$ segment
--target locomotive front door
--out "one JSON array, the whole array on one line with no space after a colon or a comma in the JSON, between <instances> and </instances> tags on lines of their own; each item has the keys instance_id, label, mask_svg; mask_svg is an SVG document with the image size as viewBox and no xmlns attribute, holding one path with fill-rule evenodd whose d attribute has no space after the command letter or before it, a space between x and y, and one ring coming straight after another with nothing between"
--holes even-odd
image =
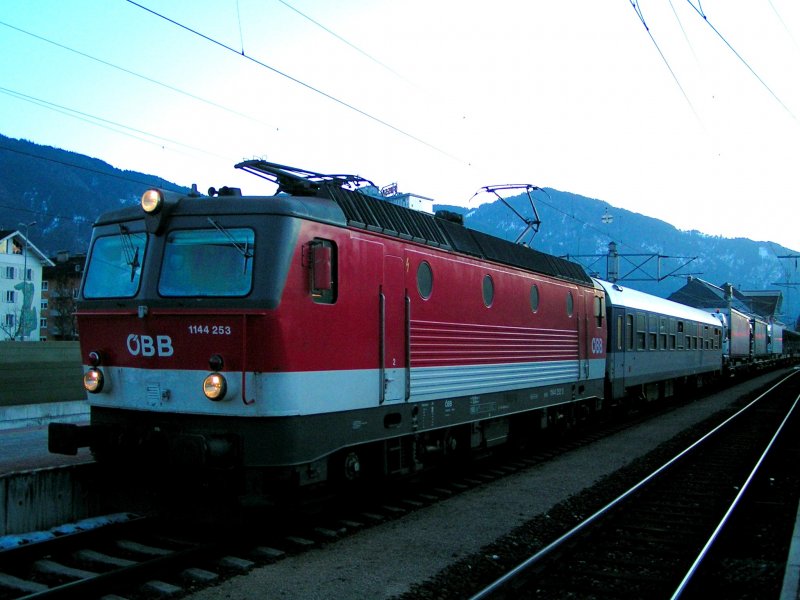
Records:
<instances>
[{"instance_id":1,"label":"locomotive front door","mask_svg":"<svg viewBox=\"0 0 800 600\"><path fill-rule=\"evenodd\" d=\"M383 279L380 291L380 316L381 322L380 353L382 389L381 402L393 402L405 400L407 395L406 346L406 329L405 272L402 258L394 256L385 256Z\"/></svg>"}]
</instances>

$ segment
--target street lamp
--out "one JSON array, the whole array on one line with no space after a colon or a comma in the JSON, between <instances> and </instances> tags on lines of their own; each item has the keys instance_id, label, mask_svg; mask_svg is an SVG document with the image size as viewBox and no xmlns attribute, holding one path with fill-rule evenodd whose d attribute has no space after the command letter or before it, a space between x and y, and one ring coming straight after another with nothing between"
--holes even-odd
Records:
<instances>
[{"instance_id":1,"label":"street lamp","mask_svg":"<svg viewBox=\"0 0 800 600\"><path fill-rule=\"evenodd\" d=\"M26 306L25 299L29 284L28 279L27 268L28 242L29 228L37 224L36 221L28 223L18 223L18 226L25 226L25 242L23 254L23 286L22 290L23 296L23 302L19 317L20 319L19 330L21 333L21 341L25 341L25 326ZM30 293L32 299L32 289Z\"/></svg>"}]
</instances>

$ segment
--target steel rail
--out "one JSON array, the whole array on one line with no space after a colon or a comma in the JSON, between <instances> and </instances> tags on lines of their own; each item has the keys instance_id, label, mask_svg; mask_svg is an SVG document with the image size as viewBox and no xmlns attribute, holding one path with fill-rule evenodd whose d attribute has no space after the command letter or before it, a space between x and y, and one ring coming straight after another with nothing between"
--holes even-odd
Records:
<instances>
[{"instance_id":1,"label":"steel rail","mask_svg":"<svg viewBox=\"0 0 800 600\"><path fill-rule=\"evenodd\" d=\"M800 394L795 399L791 407L769 442L734 499L704 546L671 597L671 600L677 600L682 594L726 524L743 497L748 488L774 444L782 432L785 425L800 402Z\"/></svg>"},{"instance_id":2,"label":"steel rail","mask_svg":"<svg viewBox=\"0 0 800 600\"><path fill-rule=\"evenodd\" d=\"M796 371L783 378L731 416L726 419L656 470L625 492L570 530L546 546L483 589L471 596L469 600L484 600L520 576L534 565L569 541L573 539L590 525L612 510L693 451L707 440L758 403L765 397L792 377L797 375L800 371Z\"/></svg>"}]
</instances>

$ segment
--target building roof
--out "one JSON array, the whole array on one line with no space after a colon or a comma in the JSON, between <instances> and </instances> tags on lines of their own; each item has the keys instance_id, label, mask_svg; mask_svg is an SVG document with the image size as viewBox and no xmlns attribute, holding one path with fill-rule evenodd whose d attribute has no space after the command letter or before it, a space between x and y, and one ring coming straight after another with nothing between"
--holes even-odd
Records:
<instances>
[{"instance_id":1,"label":"building roof","mask_svg":"<svg viewBox=\"0 0 800 600\"><path fill-rule=\"evenodd\" d=\"M689 278L685 286L670 295L668 299L677 302L698 308L713 309L726 307L728 302L726 295L726 288L730 289L731 299L731 307L741 312L766 318L775 318L780 312L782 301L782 293L778 290L744 291L738 290L731 285L726 283L718 286L698 278Z\"/></svg>"},{"instance_id":2,"label":"building roof","mask_svg":"<svg viewBox=\"0 0 800 600\"><path fill-rule=\"evenodd\" d=\"M37 257L43 266L53 266L53 262L31 242L18 230L0 230L0 242L4 241L11 238L16 238L19 244L27 248L28 252Z\"/></svg>"},{"instance_id":3,"label":"building roof","mask_svg":"<svg viewBox=\"0 0 800 600\"><path fill-rule=\"evenodd\" d=\"M783 296L781 291L777 290L762 290L760 291L741 291L742 294L749 299L750 305L755 313L761 315L769 317L777 315L781 313Z\"/></svg>"},{"instance_id":4,"label":"building roof","mask_svg":"<svg viewBox=\"0 0 800 600\"><path fill-rule=\"evenodd\" d=\"M86 253L81 253L73 255L63 252L52 258L53 265L45 267L43 271L43 278L45 279L62 276L73 276L77 278L81 277L86 261Z\"/></svg>"}]
</instances>

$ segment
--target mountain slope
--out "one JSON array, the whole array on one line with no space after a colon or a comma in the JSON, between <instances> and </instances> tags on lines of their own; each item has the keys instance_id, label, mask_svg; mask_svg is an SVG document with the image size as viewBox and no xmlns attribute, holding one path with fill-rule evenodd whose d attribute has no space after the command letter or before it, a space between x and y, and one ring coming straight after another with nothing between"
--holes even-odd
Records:
<instances>
[{"instance_id":1,"label":"mountain slope","mask_svg":"<svg viewBox=\"0 0 800 600\"><path fill-rule=\"evenodd\" d=\"M681 231L663 221L613 207L602 201L556 190L536 191L534 197L542 225L530 244L539 250L560 256L568 256L585 267L590 274L607 277L609 242L615 242L619 258L619 272L623 284L664 297L682 287L688 275L696 276L718 285L728 281L741 290L775 289L774 284L794 283L794 286L779 285L784 295L784 321L793 324L800 313L800 276L796 262L776 258L794 252L777 244L705 235L699 231ZM183 192L188 189L155 176L117 169L98 159L0 135L0 229L24 229L25 224L36 222L29 230L30 241L51 257L61 249L76 253L86 252L93 222L100 213L125 205L137 203L143 191L152 185ZM500 200L473 207L435 206L465 215L465 226L514 241L525 230L525 223ZM528 218L533 216L527 197L523 195L507 199L517 212Z\"/></svg>"}]
</instances>

